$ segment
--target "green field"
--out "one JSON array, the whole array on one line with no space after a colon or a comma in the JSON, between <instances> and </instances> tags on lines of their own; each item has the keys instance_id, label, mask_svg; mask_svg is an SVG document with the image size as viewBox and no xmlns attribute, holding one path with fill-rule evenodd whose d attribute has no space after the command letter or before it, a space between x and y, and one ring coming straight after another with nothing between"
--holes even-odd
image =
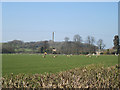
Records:
<instances>
[{"instance_id":1,"label":"green field","mask_svg":"<svg viewBox=\"0 0 120 90\"><path fill-rule=\"evenodd\" d=\"M14 73L14 74L23 73L28 73L32 74L37 73L46 73L44 72L53 73L58 72L74 68L79 67L80 67L90 64L104 64L105 66L109 66L113 65L118 64L118 58L117 56L103 55L98 57L94 56L90 57L87 57L83 55L73 55L70 57L65 56L67 55L59 55L55 58L51 57L54 55L47 55L46 58L43 58L42 55L32 54L33 55L27 54L13 54L15 55L9 54L3 54L2 57L2 68L3 76L7 74Z\"/></svg>"}]
</instances>

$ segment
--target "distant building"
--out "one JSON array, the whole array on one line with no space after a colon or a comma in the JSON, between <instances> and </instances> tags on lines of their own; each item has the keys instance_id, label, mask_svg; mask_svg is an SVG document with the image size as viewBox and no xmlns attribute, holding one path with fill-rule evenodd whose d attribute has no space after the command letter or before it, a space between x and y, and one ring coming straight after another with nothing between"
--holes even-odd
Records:
<instances>
[{"instance_id":1,"label":"distant building","mask_svg":"<svg viewBox=\"0 0 120 90\"><path fill-rule=\"evenodd\" d=\"M53 52L56 52L56 50L57 49L53 48Z\"/></svg>"},{"instance_id":2,"label":"distant building","mask_svg":"<svg viewBox=\"0 0 120 90\"><path fill-rule=\"evenodd\" d=\"M100 51L96 51L96 55L100 55L101 52Z\"/></svg>"},{"instance_id":3,"label":"distant building","mask_svg":"<svg viewBox=\"0 0 120 90\"><path fill-rule=\"evenodd\" d=\"M53 54L56 54L56 49L54 47L52 50Z\"/></svg>"}]
</instances>

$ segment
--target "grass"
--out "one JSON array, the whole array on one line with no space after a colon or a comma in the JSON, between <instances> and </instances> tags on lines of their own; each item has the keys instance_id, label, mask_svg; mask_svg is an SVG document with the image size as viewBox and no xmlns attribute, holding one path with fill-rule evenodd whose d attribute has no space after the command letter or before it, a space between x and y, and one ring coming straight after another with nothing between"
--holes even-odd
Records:
<instances>
[{"instance_id":1,"label":"grass","mask_svg":"<svg viewBox=\"0 0 120 90\"><path fill-rule=\"evenodd\" d=\"M70 57L68 57L65 55L59 55L55 58L52 57L52 55L47 55L46 58L43 58L42 55L33 54L29 55L31 54L13 54L15 55L9 54L3 54L2 57L2 72L3 76L7 74L9 75L11 73L17 74L21 73L32 74L38 73L42 73L42 74L46 72L50 73L54 73L67 70L78 67L82 67L87 65L90 64L104 64L106 67L109 66L113 65L118 64L118 57L116 56L110 56L106 55L106 56L104 55L97 58L94 56L90 58L91 57L87 57L82 55L74 55Z\"/></svg>"}]
</instances>

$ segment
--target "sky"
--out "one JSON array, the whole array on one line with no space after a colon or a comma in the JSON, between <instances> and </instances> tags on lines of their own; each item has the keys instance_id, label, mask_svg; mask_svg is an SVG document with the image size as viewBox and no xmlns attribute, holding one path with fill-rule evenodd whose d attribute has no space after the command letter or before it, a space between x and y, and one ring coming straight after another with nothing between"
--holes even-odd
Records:
<instances>
[{"instance_id":1,"label":"sky","mask_svg":"<svg viewBox=\"0 0 120 90\"><path fill-rule=\"evenodd\" d=\"M21 40L25 42L32 41L38 41L51 40L52 38L52 32L55 32L55 41L64 41L64 37L69 37L71 42L73 40L73 36L77 34L78 34L82 37L83 41L84 42L85 42L88 35L91 36L95 37L95 40L98 41L98 39L103 39L104 43L106 44L106 48L110 48L113 47L113 42L114 36L118 34L118 6L117 2L16 2L18 3L12 2L11 2L2 3L2 42L5 42L15 40Z\"/></svg>"}]
</instances>

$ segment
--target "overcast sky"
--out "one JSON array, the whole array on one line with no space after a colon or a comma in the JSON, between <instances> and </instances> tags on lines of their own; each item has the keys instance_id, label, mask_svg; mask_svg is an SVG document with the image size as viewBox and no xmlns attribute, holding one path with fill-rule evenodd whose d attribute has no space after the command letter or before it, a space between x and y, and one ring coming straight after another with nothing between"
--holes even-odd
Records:
<instances>
[{"instance_id":1,"label":"overcast sky","mask_svg":"<svg viewBox=\"0 0 120 90\"><path fill-rule=\"evenodd\" d=\"M104 43L106 44L106 48L111 48L113 45L113 39L116 34L118 34L118 6L117 2L105 3L107 2L101 2L97 3L93 2L80 2L72 3L74 2L68 3L63 2L59 3L53 3L55 2L47 3L41 3L43 2L35 3L31 2L31 3L26 2L28 3L23 2L19 3L14 3L10 2L12 3L3 3L2 6L3 32L2 31L3 38L3 42L14 40L31 41L51 40L52 38L52 33L54 30L55 34L55 41L63 41L65 37L69 37L72 42L74 34L79 34L85 42L87 35L94 36L97 42L98 39L103 39Z\"/></svg>"}]
</instances>

